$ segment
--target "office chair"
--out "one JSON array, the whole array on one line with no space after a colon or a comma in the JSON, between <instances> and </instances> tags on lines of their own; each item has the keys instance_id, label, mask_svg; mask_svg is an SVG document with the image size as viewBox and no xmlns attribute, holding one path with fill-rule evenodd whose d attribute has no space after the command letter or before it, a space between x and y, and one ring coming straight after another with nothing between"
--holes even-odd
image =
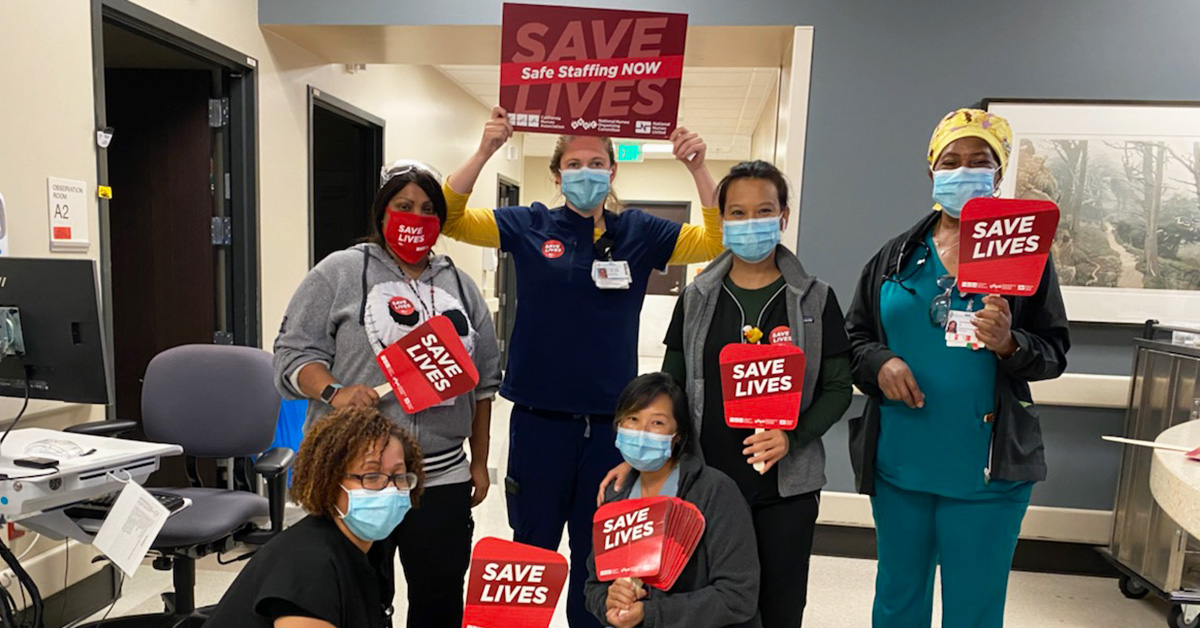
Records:
<instances>
[{"instance_id":1,"label":"office chair","mask_svg":"<svg viewBox=\"0 0 1200 628\"><path fill-rule=\"evenodd\" d=\"M174 591L163 595L166 608L162 614L114 618L103 623L105 628L200 627L208 613L195 607L196 560L210 554L230 551L239 545L261 545L283 529L287 472L295 455L290 449L278 448L263 453L273 441L281 399L274 385L271 355L259 349L239 346L185 345L158 354L147 367L142 394L142 427L148 440L181 445L186 457L223 459L258 456L252 468L267 481L268 499L249 491L197 486L153 490L173 493L190 500L192 505L169 518L151 547L155 569L173 570ZM66 431L113 436L137 428L134 421L112 421L75 426ZM261 529L254 521L269 518L270 529Z\"/></svg>"}]
</instances>

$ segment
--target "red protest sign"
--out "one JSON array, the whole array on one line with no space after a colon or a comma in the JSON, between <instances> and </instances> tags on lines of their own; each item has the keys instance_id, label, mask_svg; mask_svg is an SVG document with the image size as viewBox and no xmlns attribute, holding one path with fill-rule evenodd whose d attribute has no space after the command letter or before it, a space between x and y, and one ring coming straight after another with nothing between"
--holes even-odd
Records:
<instances>
[{"instance_id":1,"label":"red protest sign","mask_svg":"<svg viewBox=\"0 0 1200 628\"><path fill-rule=\"evenodd\" d=\"M514 130L560 134L666 139L675 128L680 98L680 90L687 25L687 14L564 7L505 3L503 10L500 83L500 105L507 110Z\"/></svg>"},{"instance_id":2,"label":"red protest sign","mask_svg":"<svg viewBox=\"0 0 1200 628\"><path fill-rule=\"evenodd\" d=\"M621 578L637 578L647 585L665 591L672 587L690 560L702 537L705 527L704 517L696 506L679 498L658 496L650 498L629 499L605 504L598 509L593 520L593 545L597 578L602 581L612 581Z\"/></svg>"},{"instance_id":3,"label":"red protest sign","mask_svg":"<svg viewBox=\"0 0 1200 628\"><path fill-rule=\"evenodd\" d=\"M509 541L489 537L480 540L473 550L468 580L468 586L463 619L463 628L548 628L568 574L568 562L556 552Z\"/></svg>"},{"instance_id":4,"label":"red protest sign","mask_svg":"<svg viewBox=\"0 0 1200 628\"><path fill-rule=\"evenodd\" d=\"M1037 291L1059 222L1059 208L1051 201L975 198L964 206L960 221L959 266L957 280L959 290L965 293L976 293L1029 296Z\"/></svg>"},{"instance_id":5,"label":"red protest sign","mask_svg":"<svg viewBox=\"0 0 1200 628\"><path fill-rule=\"evenodd\" d=\"M662 569L665 534L672 507L670 497L623 500L606 504L598 509L593 520L593 547L597 577L602 581L609 581L624 577L645 577L657 575Z\"/></svg>"},{"instance_id":6,"label":"red protest sign","mask_svg":"<svg viewBox=\"0 0 1200 628\"><path fill-rule=\"evenodd\" d=\"M728 344L719 355L726 425L735 428L776 429L791 430L796 428L800 409L805 369L805 358L802 350L793 344Z\"/></svg>"},{"instance_id":7,"label":"red protest sign","mask_svg":"<svg viewBox=\"0 0 1200 628\"><path fill-rule=\"evenodd\" d=\"M434 316L377 355L377 361L388 383L406 412L410 414L423 410L470 391L478 384L479 375L469 353L460 339L451 320L444 316Z\"/></svg>"}]
</instances>

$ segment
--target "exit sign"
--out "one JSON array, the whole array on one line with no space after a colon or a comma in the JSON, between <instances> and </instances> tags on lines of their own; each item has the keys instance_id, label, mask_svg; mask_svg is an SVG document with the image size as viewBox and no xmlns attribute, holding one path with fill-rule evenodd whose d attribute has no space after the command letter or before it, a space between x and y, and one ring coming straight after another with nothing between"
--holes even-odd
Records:
<instances>
[{"instance_id":1,"label":"exit sign","mask_svg":"<svg viewBox=\"0 0 1200 628\"><path fill-rule=\"evenodd\" d=\"M642 146L639 144L619 144L616 145L616 160L618 163L629 162L643 162Z\"/></svg>"}]
</instances>

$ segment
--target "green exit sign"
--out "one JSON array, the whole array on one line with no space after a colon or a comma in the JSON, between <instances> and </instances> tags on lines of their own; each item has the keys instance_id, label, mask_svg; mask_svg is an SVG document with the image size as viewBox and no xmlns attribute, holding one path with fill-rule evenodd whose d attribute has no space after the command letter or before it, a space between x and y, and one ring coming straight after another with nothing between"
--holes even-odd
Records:
<instances>
[{"instance_id":1,"label":"green exit sign","mask_svg":"<svg viewBox=\"0 0 1200 628\"><path fill-rule=\"evenodd\" d=\"M616 149L616 160L618 163L629 162L643 162L642 146L639 144L617 144Z\"/></svg>"}]
</instances>

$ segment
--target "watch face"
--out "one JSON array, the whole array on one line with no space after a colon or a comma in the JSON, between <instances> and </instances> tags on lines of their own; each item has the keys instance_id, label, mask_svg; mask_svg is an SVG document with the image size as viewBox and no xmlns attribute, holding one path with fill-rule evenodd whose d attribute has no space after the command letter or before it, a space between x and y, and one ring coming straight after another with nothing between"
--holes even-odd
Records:
<instances>
[{"instance_id":1,"label":"watch face","mask_svg":"<svg viewBox=\"0 0 1200 628\"><path fill-rule=\"evenodd\" d=\"M334 395L338 389L337 386L329 385L322 391L321 396L322 401L327 403L331 401Z\"/></svg>"}]
</instances>

